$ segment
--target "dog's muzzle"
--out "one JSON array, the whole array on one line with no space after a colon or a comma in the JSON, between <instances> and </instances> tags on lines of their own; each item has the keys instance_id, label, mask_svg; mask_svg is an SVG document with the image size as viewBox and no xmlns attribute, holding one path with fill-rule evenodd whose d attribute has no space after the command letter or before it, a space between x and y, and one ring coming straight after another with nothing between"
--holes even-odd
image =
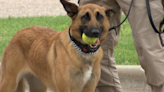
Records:
<instances>
[{"instance_id":1,"label":"dog's muzzle","mask_svg":"<svg viewBox=\"0 0 164 92\"><path fill-rule=\"evenodd\" d=\"M95 54L97 52L100 46L99 44L95 46L90 45L86 44L83 44L75 39L71 34L70 31L70 27L69 30L69 36L72 41L72 42L76 49L82 53L83 54L88 54L86 55Z\"/></svg>"},{"instance_id":2,"label":"dog's muzzle","mask_svg":"<svg viewBox=\"0 0 164 92\"><path fill-rule=\"evenodd\" d=\"M82 26L80 27L81 35L84 33L85 33L85 35L89 37L100 38L101 35L103 30L103 27L98 28L100 27L95 27L87 28L87 26Z\"/></svg>"}]
</instances>

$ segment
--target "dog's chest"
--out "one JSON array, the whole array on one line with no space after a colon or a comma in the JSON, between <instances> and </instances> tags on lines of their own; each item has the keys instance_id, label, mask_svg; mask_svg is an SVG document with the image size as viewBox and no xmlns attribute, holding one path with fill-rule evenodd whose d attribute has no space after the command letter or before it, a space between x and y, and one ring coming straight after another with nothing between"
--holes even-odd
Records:
<instances>
[{"instance_id":1,"label":"dog's chest","mask_svg":"<svg viewBox=\"0 0 164 92\"><path fill-rule=\"evenodd\" d=\"M82 68L78 67L80 68L76 70L72 69L74 70L71 70L70 74L71 73L72 84L72 88L76 87L77 88L82 89L87 82L88 82L91 77L92 73L92 69L89 65L88 67L82 67L84 68L80 67Z\"/></svg>"},{"instance_id":2,"label":"dog's chest","mask_svg":"<svg viewBox=\"0 0 164 92\"><path fill-rule=\"evenodd\" d=\"M85 85L86 83L90 78L92 73L92 68L90 67L87 68L89 69L85 71L83 77L83 81Z\"/></svg>"}]
</instances>

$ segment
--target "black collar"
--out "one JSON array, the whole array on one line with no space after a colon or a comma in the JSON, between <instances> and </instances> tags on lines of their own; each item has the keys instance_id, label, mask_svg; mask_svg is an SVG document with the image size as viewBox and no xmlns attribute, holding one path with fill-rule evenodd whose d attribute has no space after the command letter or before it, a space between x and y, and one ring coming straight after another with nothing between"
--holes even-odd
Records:
<instances>
[{"instance_id":1,"label":"black collar","mask_svg":"<svg viewBox=\"0 0 164 92\"><path fill-rule=\"evenodd\" d=\"M95 54L98 50L100 46L99 44L96 48L92 48L87 44L83 44L78 41L72 36L70 32L70 27L69 30L69 36L73 43L73 44L77 50L84 54Z\"/></svg>"}]
</instances>

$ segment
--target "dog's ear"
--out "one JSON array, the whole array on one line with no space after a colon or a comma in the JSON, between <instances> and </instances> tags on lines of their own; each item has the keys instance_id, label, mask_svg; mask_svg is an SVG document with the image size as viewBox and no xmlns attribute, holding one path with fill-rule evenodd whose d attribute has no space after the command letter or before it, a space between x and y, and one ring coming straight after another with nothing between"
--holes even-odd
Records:
<instances>
[{"instance_id":1,"label":"dog's ear","mask_svg":"<svg viewBox=\"0 0 164 92\"><path fill-rule=\"evenodd\" d=\"M78 6L77 5L72 3L65 0L60 0L60 1L62 4L64 8L67 13L68 16L72 18L72 17L78 13Z\"/></svg>"},{"instance_id":2,"label":"dog's ear","mask_svg":"<svg viewBox=\"0 0 164 92\"><path fill-rule=\"evenodd\" d=\"M105 10L105 13L108 19L110 19L113 15L114 13L115 15L115 11L111 8L107 6L104 6Z\"/></svg>"}]
</instances>

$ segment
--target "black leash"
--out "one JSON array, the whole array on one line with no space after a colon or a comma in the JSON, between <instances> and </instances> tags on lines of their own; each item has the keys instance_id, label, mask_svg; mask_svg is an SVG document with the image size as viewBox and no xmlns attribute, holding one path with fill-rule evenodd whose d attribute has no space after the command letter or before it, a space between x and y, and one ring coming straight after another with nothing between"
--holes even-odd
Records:
<instances>
[{"instance_id":1,"label":"black leash","mask_svg":"<svg viewBox=\"0 0 164 92\"><path fill-rule=\"evenodd\" d=\"M146 4L148 16L152 27L153 27L154 31L159 34L164 33L164 28L162 31L158 31L155 26L152 18L151 13L150 7L149 0L146 0ZM115 31L117 36L117 33L116 28L123 24L128 17L130 12L133 1L134 0L132 0L129 8L128 13L126 16L126 17L119 25L111 27L109 30L110 32L113 28Z\"/></svg>"},{"instance_id":2,"label":"black leash","mask_svg":"<svg viewBox=\"0 0 164 92\"><path fill-rule=\"evenodd\" d=\"M130 12L133 1L134 0L132 0L129 8L128 13L125 18L119 25L111 27L109 30L110 32L113 28L115 31L117 36L117 33L116 28L123 24L128 17Z\"/></svg>"},{"instance_id":3,"label":"black leash","mask_svg":"<svg viewBox=\"0 0 164 92\"><path fill-rule=\"evenodd\" d=\"M146 0L146 4L148 16L151 24L155 32L159 34L164 33L164 29L163 31L158 31L155 26L153 22L153 19L152 19L150 7L149 0Z\"/></svg>"}]
</instances>

